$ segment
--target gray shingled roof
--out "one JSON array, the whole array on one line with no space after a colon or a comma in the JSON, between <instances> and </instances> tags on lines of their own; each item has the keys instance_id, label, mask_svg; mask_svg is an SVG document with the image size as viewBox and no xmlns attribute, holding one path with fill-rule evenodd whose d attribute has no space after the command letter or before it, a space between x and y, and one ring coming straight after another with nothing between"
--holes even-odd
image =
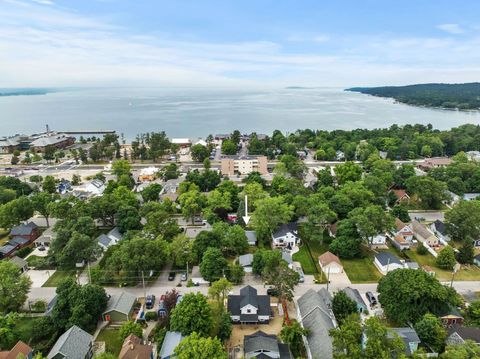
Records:
<instances>
[{"instance_id":1,"label":"gray shingled roof","mask_svg":"<svg viewBox=\"0 0 480 359\"><path fill-rule=\"evenodd\" d=\"M17 267L21 269L28 265L27 261L24 259L17 256L15 256L10 259L10 262L14 263Z\"/></svg>"},{"instance_id":2,"label":"gray shingled roof","mask_svg":"<svg viewBox=\"0 0 480 359\"><path fill-rule=\"evenodd\" d=\"M329 330L336 327L334 316L328 304L331 298L326 290L321 290L317 292L310 288L304 295L300 297L297 301L303 327L310 331L306 337L309 349L313 356L324 359L331 359L333 355L332 340L329 334Z\"/></svg>"},{"instance_id":3,"label":"gray shingled roof","mask_svg":"<svg viewBox=\"0 0 480 359\"><path fill-rule=\"evenodd\" d=\"M104 234L101 234L97 239L98 243L101 245L105 247L109 247L111 242L114 240L108 236Z\"/></svg>"},{"instance_id":4,"label":"gray shingled roof","mask_svg":"<svg viewBox=\"0 0 480 359\"><path fill-rule=\"evenodd\" d=\"M136 301L136 297L132 294L125 292L120 293L122 294L116 295L112 295L109 301L106 309L103 314L115 311L128 315L129 314Z\"/></svg>"},{"instance_id":5,"label":"gray shingled roof","mask_svg":"<svg viewBox=\"0 0 480 359\"><path fill-rule=\"evenodd\" d=\"M447 234L446 230L446 226L445 223L437 219L435 222L433 222L434 225L436 230L443 235L445 235Z\"/></svg>"},{"instance_id":6,"label":"gray shingled roof","mask_svg":"<svg viewBox=\"0 0 480 359\"><path fill-rule=\"evenodd\" d=\"M356 289L349 287L347 287L343 289L343 290L348 297L354 301L359 305L366 310L368 309L368 308L360 294L360 292Z\"/></svg>"},{"instance_id":7,"label":"gray shingled roof","mask_svg":"<svg viewBox=\"0 0 480 359\"><path fill-rule=\"evenodd\" d=\"M50 359L54 358L57 354L61 354L64 358L73 359L85 359L85 358L90 350L93 339L93 336L76 326L72 326L72 327L60 336L46 358Z\"/></svg>"},{"instance_id":8,"label":"gray shingled roof","mask_svg":"<svg viewBox=\"0 0 480 359\"><path fill-rule=\"evenodd\" d=\"M239 256L238 260L239 264L240 265L244 267L249 266L251 266L253 262L253 254L249 254L251 253Z\"/></svg>"},{"instance_id":9,"label":"gray shingled roof","mask_svg":"<svg viewBox=\"0 0 480 359\"><path fill-rule=\"evenodd\" d=\"M261 331L258 331L253 334L244 336L244 352L246 355L250 353L264 351L275 353L279 354L278 340L275 335L269 335Z\"/></svg>"},{"instance_id":10,"label":"gray shingled roof","mask_svg":"<svg viewBox=\"0 0 480 359\"><path fill-rule=\"evenodd\" d=\"M39 228L36 224L32 222L28 222L27 224L21 224L12 228L10 232L11 237L12 236L21 236L30 235L34 229Z\"/></svg>"},{"instance_id":11,"label":"gray shingled roof","mask_svg":"<svg viewBox=\"0 0 480 359\"><path fill-rule=\"evenodd\" d=\"M405 351L407 355L411 355L412 353L410 349L409 343L415 343L420 344L420 340L415 330L411 328L407 327L403 327L401 328L392 328L392 331L399 335L400 338L404 341L405 347Z\"/></svg>"},{"instance_id":12,"label":"gray shingled roof","mask_svg":"<svg viewBox=\"0 0 480 359\"><path fill-rule=\"evenodd\" d=\"M389 264L394 264L394 263L402 265L398 257L393 254L389 252L380 252L375 255L375 258L379 261L382 266L385 266Z\"/></svg>"},{"instance_id":13,"label":"gray shingled roof","mask_svg":"<svg viewBox=\"0 0 480 359\"><path fill-rule=\"evenodd\" d=\"M29 144L33 147L44 147L50 145L54 145L58 143L60 143L68 139L69 137L64 134L56 134L48 136L44 137L40 137Z\"/></svg>"},{"instance_id":14,"label":"gray shingled roof","mask_svg":"<svg viewBox=\"0 0 480 359\"><path fill-rule=\"evenodd\" d=\"M273 237L275 238L282 237L289 233L293 233L291 234L296 235L295 232L297 232L297 223L293 222L285 224L283 224L273 233Z\"/></svg>"},{"instance_id":15,"label":"gray shingled roof","mask_svg":"<svg viewBox=\"0 0 480 359\"><path fill-rule=\"evenodd\" d=\"M232 315L240 315L240 309L246 305L250 304L258 308L257 315L270 315L271 311L270 304L270 297L267 295L258 295L256 289L250 286L246 286L240 290L240 295L229 295L227 304L228 310Z\"/></svg>"},{"instance_id":16,"label":"gray shingled roof","mask_svg":"<svg viewBox=\"0 0 480 359\"><path fill-rule=\"evenodd\" d=\"M169 357L173 354L174 350L183 339L184 337L180 332L176 332L168 331L167 332L164 338L160 352L160 359L165 359L163 358Z\"/></svg>"},{"instance_id":17,"label":"gray shingled roof","mask_svg":"<svg viewBox=\"0 0 480 359\"><path fill-rule=\"evenodd\" d=\"M255 231L245 231L245 235L247 236L248 243L251 244L255 244L257 240L256 233Z\"/></svg>"}]
</instances>

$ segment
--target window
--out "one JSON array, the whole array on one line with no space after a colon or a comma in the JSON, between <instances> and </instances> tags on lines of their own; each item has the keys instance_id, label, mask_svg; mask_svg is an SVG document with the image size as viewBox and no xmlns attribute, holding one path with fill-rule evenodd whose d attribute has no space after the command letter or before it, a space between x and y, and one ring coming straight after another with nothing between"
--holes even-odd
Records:
<instances>
[{"instance_id":1,"label":"window","mask_svg":"<svg viewBox=\"0 0 480 359\"><path fill-rule=\"evenodd\" d=\"M250 314L251 313L251 309L247 309L247 313Z\"/></svg>"}]
</instances>

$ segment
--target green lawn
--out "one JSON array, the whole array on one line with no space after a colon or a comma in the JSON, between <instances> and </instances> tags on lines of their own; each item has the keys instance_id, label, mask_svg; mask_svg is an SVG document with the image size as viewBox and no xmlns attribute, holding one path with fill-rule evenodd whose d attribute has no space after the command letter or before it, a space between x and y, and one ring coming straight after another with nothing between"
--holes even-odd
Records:
<instances>
[{"instance_id":1,"label":"green lawn","mask_svg":"<svg viewBox=\"0 0 480 359\"><path fill-rule=\"evenodd\" d=\"M99 334L96 339L97 342L106 342L106 351L111 353L117 356L120 352L123 343L120 338L119 331L118 329L114 329L104 328Z\"/></svg>"},{"instance_id":2,"label":"green lawn","mask_svg":"<svg viewBox=\"0 0 480 359\"><path fill-rule=\"evenodd\" d=\"M452 271L439 268L440 267L436 266L435 259L431 254L420 255L414 250L409 250L404 252L410 259L416 261L420 266L427 265L433 269L436 273L437 278L442 281L446 281L451 280L452 276ZM469 281L480 280L480 268L471 265L467 267L462 266L462 269L455 274L454 280L461 281Z\"/></svg>"},{"instance_id":3,"label":"green lawn","mask_svg":"<svg viewBox=\"0 0 480 359\"><path fill-rule=\"evenodd\" d=\"M60 283L60 282L66 278L73 277L75 277L76 274L76 270L56 270L43 285L43 287L57 287Z\"/></svg>"},{"instance_id":4,"label":"green lawn","mask_svg":"<svg viewBox=\"0 0 480 359\"><path fill-rule=\"evenodd\" d=\"M363 258L349 259L341 259L342 264L345 272L352 283L373 283L377 282L382 276L373 263L372 257L368 256Z\"/></svg>"},{"instance_id":5,"label":"green lawn","mask_svg":"<svg viewBox=\"0 0 480 359\"><path fill-rule=\"evenodd\" d=\"M315 263L313 261L306 245L302 245L300 248L299 252L295 253L292 257L293 260L296 261L300 262L303 270L305 274L313 275L318 273Z\"/></svg>"}]
</instances>

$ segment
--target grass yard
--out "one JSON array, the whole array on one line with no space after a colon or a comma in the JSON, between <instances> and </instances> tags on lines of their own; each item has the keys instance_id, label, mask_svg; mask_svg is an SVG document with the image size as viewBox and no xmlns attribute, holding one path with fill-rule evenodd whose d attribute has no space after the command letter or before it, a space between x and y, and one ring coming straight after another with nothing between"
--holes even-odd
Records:
<instances>
[{"instance_id":1,"label":"grass yard","mask_svg":"<svg viewBox=\"0 0 480 359\"><path fill-rule=\"evenodd\" d=\"M309 251L306 245L302 245L300 248L299 252L295 253L292 258L295 262L296 261L300 262L303 270L305 274L311 275L318 274L318 272L315 264L312 259Z\"/></svg>"},{"instance_id":2,"label":"grass yard","mask_svg":"<svg viewBox=\"0 0 480 359\"><path fill-rule=\"evenodd\" d=\"M118 329L110 329L107 327L100 331L100 332L96 339L97 342L105 342L106 346L106 351L116 356L119 354L123 343L120 338L119 331Z\"/></svg>"},{"instance_id":3,"label":"grass yard","mask_svg":"<svg viewBox=\"0 0 480 359\"><path fill-rule=\"evenodd\" d=\"M71 277L75 277L76 273L76 270L56 270L43 285L43 287L57 287L60 283L62 281L67 278Z\"/></svg>"},{"instance_id":4,"label":"grass yard","mask_svg":"<svg viewBox=\"0 0 480 359\"><path fill-rule=\"evenodd\" d=\"M373 259L369 256L363 258L349 259L341 259L342 264L345 272L352 283L374 283L379 281L382 276L373 263Z\"/></svg>"},{"instance_id":5,"label":"grass yard","mask_svg":"<svg viewBox=\"0 0 480 359\"><path fill-rule=\"evenodd\" d=\"M14 329L15 336L20 340L21 340L28 344L31 343L32 334L34 329L33 326L36 321L40 320L40 318L38 317L24 317L20 316L16 321L16 323Z\"/></svg>"},{"instance_id":6,"label":"grass yard","mask_svg":"<svg viewBox=\"0 0 480 359\"><path fill-rule=\"evenodd\" d=\"M440 267L436 266L435 259L431 254L420 255L414 250L409 250L404 252L409 258L417 262L420 266L427 265L433 269L436 273L437 278L442 281L446 281L451 280L452 276L452 271L439 268ZM455 274L454 280L461 281L469 281L480 280L480 269L476 266L471 265L467 267L463 266L462 265L462 269Z\"/></svg>"}]
</instances>

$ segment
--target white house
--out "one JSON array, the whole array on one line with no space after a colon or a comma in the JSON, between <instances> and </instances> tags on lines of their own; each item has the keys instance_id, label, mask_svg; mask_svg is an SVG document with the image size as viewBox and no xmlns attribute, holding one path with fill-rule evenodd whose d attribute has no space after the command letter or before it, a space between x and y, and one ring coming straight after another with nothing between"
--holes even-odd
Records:
<instances>
[{"instance_id":1,"label":"white house","mask_svg":"<svg viewBox=\"0 0 480 359\"><path fill-rule=\"evenodd\" d=\"M426 244L431 247L435 247L439 245L439 240L432 231L416 220L411 221L411 227L415 236L417 239L419 241Z\"/></svg>"},{"instance_id":2,"label":"white house","mask_svg":"<svg viewBox=\"0 0 480 359\"><path fill-rule=\"evenodd\" d=\"M116 244L123 239L123 236L118 229L118 227L115 227L106 234L101 234L97 239L98 243L103 250L105 250L109 247Z\"/></svg>"},{"instance_id":3,"label":"white house","mask_svg":"<svg viewBox=\"0 0 480 359\"><path fill-rule=\"evenodd\" d=\"M409 249L413 242L413 231L411 226L401 221L400 219L396 218L395 221L395 230L391 234L390 239L393 245L399 250Z\"/></svg>"},{"instance_id":4,"label":"white house","mask_svg":"<svg viewBox=\"0 0 480 359\"><path fill-rule=\"evenodd\" d=\"M293 223L284 224L279 227L272 235L272 241L273 247L278 248L287 248L291 249L300 243L300 239L298 235L298 231L297 224L292 222Z\"/></svg>"},{"instance_id":5,"label":"white house","mask_svg":"<svg viewBox=\"0 0 480 359\"><path fill-rule=\"evenodd\" d=\"M240 295L229 295L227 305L228 310L231 314L232 323L252 324L261 323L268 323L272 314L270 303L270 295L258 295L256 289L250 286L246 286L240 290Z\"/></svg>"},{"instance_id":6,"label":"white house","mask_svg":"<svg viewBox=\"0 0 480 359\"><path fill-rule=\"evenodd\" d=\"M331 252L328 251L320 255L318 259L320 266L322 270L325 274L329 273L331 274L335 274L342 273L343 271L343 267L339 258Z\"/></svg>"},{"instance_id":7,"label":"white house","mask_svg":"<svg viewBox=\"0 0 480 359\"><path fill-rule=\"evenodd\" d=\"M378 270L384 275L393 270L398 269L404 268L403 264L398 257L389 252L380 252L375 255L374 263Z\"/></svg>"},{"instance_id":8,"label":"white house","mask_svg":"<svg viewBox=\"0 0 480 359\"><path fill-rule=\"evenodd\" d=\"M381 233L369 238L370 247L375 248L381 247L386 245L386 239L387 239L385 234L381 234Z\"/></svg>"}]
</instances>

